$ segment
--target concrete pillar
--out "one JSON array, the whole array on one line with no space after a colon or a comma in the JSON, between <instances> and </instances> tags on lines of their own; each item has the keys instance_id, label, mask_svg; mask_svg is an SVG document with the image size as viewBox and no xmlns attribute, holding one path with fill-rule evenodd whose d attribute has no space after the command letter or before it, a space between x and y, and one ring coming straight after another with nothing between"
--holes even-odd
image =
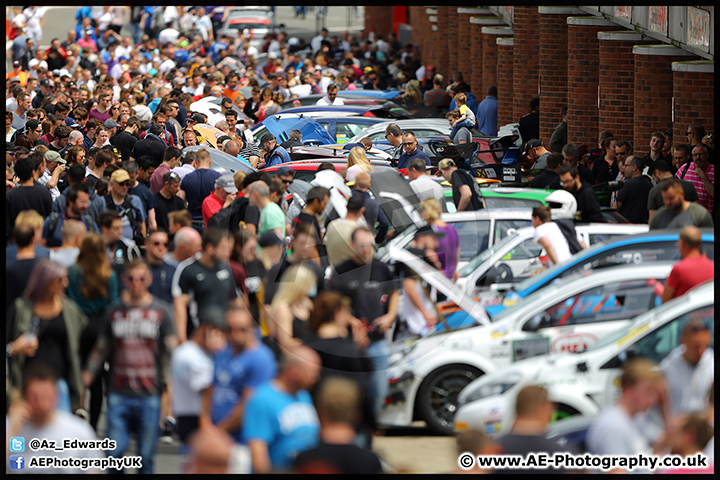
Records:
<instances>
[{"instance_id":1,"label":"concrete pillar","mask_svg":"<svg viewBox=\"0 0 720 480\"><path fill-rule=\"evenodd\" d=\"M599 83L600 95L599 122L598 127L600 131L609 130L618 140L633 141L635 117L634 112L634 60L633 49L635 45L648 43L647 37L632 31L615 31L613 32L599 32L598 36L600 47L599 51L600 65Z\"/></svg>"},{"instance_id":2,"label":"concrete pillar","mask_svg":"<svg viewBox=\"0 0 720 480\"><path fill-rule=\"evenodd\" d=\"M569 7L551 7L539 6L538 10L539 14L539 28L540 44L539 48L540 102L540 139L547 145L557 123L558 114L562 107L567 105L568 55L568 31L567 20L568 16L583 13L580 9ZM529 99L526 99L526 113L529 112Z\"/></svg>"},{"instance_id":3,"label":"concrete pillar","mask_svg":"<svg viewBox=\"0 0 720 480\"><path fill-rule=\"evenodd\" d=\"M515 123L519 120L513 119L513 53L514 37L501 37L496 39L497 49L497 76L498 98L498 127L511 123Z\"/></svg>"},{"instance_id":4,"label":"concrete pillar","mask_svg":"<svg viewBox=\"0 0 720 480\"><path fill-rule=\"evenodd\" d=\"M598 105L598 91L600 66L598 32L621 28L612 22L601 17L567 17L568 31L568 57L567 74L568 96L568 143L584 144L595 147L599 135L598 120L599 116ZM560 109L548 112L548 120L554 127L560 122ZM541 100L540 111L546 109Z\"/></svg>"},{"instance_id":5,"label":"concrete pillar","mask_svg":"<svg viewBox=\"0 0 720 480\"><path fill-rule=\"evenodd\" d=\"M704 126L707 133L715 133L715 111L714 96L715 92L714 65L713 61L685 61L672 63L673 81L674 113L673 127L675 143L687 143L686 131L689 124L693 123L699 123ZM717 148L717 141L714 146Z\"/></svg>"},{"instance_id":6,"label":"concrete pillar","mask_svg":"<svg viewBox=\"0 0 720 480\"><path fill-rule=\"evenodd\" d=\"M472 94L474 93L479 102L484 96L484 91L483 87L485 83L484 78L484 50L485 46L482 34L483 27L496 25L506 25L501 18L494 16L479 16L470 18L471 28L471 55L468 61L472 63L470 81L465 81L470 85Z\"/></svg>"},{"instance_id":7,"label":"concrete pillar","mask_svg":"<svg viewBox=\"0 0 720 480\"><path fill-rule=\"evenodd\" d=\"M635 59L634 108L634 139L635 153L639 155L645 155L649 153L649 144L652 133L658 131L663 132L667 129L672 127L672 111L673 81L672 62L699 59L692 54L668 44L655 45L637 46L632 49Z\"/></svg>"},{"instance_id":8,"label":"concrete pillar","mask_svg":"<svg viewBox=\"0 0 720 480\"><path fill-rule=\"evenodd\" d=\"M539 55L538 6L515 6L513 26L514 34L514 71L513 80L514 84L513 93L513 119L517 121L528 112L529 99L538 95L539 85Z\"/></svg>"}]
</instances>

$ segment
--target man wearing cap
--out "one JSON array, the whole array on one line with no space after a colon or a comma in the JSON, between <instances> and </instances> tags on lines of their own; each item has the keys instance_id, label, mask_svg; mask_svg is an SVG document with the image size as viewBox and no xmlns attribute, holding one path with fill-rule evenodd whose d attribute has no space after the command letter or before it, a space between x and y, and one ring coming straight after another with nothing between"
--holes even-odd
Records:
<instances>
[{"instance_id":1,"label":"man wearing cap","mask_svg":"<svg viewBox=\"0 0 720 480\"><path fill-rule=\"evenodd\" d=\"M531 188L537 188L558 190L562 188L562 184L560 183L558 171L563 160L561 154L557 153L552 153L547 157L546 162L547 168L543 170L532 179L530 184Z\"/></svg>"},{"instance_id":2,"label":"man wearing cap","mask_svg":"<svg viewBox=\"0 0 720 480\"><path fill-rule=\"evenodd\" d=\"M61 175L64 175L65 171L65 166L67 162L62 158L58 152L51 150L45 153L45 170L42 176L38 180L39 185L45 185L50 191L53 201L61 195L57 185Z\"/></svg>"},{"instance_id":3,"label":"man wearing cap","mask_svg":"<svg viewBox=\"0 0 720 480\"><path fill-rule=\"evenodd\" d=\"M142 200L138 197L128 193L129 188L132 181L127 171L123 169L118 169L111 175L109 193L101 199L92 202L90 209L88 211L97 223L101 213L108 210L113 210L117 211L121 218L123 227L122 237L129 241L133 241L138 244L144 243L144 239L146 232L146 214Z\"/></svg>"},{"instance_id":4,"label":"man wearing cap","mask_svg":"<svg viewBox=\"0 0 720 480\"><path fill-rule=\"evenodd\" d=\"M83 49L86 48L90 48L92 52L97 53L97 43L92 37L94 34L94 30L91 28L87 28L84 32L83 37L77 40L76 44Z\"/></svg>"},{"instance_id":5,"label":"man wearing cap","mask_svg":"<svg viewBox=\"0 0 720 480\"><path fill-rule=\"evenodd\" d=\"M261 138L261 146L265 153L265 168L280 164L290 162L291 160L289 153L281 146L277 143L274 135L267 133Z\"/></svg>"},{"instance_id":6,"label":"man wearing cap","mask_svg":"<svg viewBox=\"0 0 720 480\"><path fill-rule=\"evenodd\" d=\"M105 90L100 93L98 100L98 105L94 108L90 110L88 119L95 118L104 123L107 119L108 120L111 116L109 112L110 104L112 98L112 94L109 90Z\"/></svg>"},{"instance_id":7,"label":"man wearing cap","mask_svg":"<svg viewBox=\"0 0 720 480\"><path fill-rule=\"evenodd\" d=\"M115 135L116 135L120 126L116 121L111 118L109 118L103 122L103 126L107 128L108 135L108 139L109 139L111 144L112 144L112 140Z\"/></svg>"},{"instance_id":8,"label":"man wearing cap","mask_svg":"<svg viewBox=\"0 0 720 480\"><path fill-rule=\"evenodd\" d=\"M483 208L482 202L476 180L467 171L458 169L452 159L443 159L439 162L438 167L444 179L452 184L453 199L457 212L477 210Z\"/></svg>"},{"instance_id":9,"label":"man wearing cap","mask_svg":"<svg viewBox=\"0 0 720 480\"><path fill-rule=\"evenodd\" d=\"M40 138L43 132L42 127L39 121L35 119L31 119L27 121L25 126L26 130L26 134L27 138L31 141L33 146L42 145L48 145L45 141Z\"/></svg>"},{"instance_id":10,"label":"man wearing cap","mask_svg":"<svg viewBox=\"0 0 720 480\"><path fill-rule=\"evenodd\" d=\"M9 84L12 78L17 78L21 85L25 87L29 78L30 78L30 74L22 69L22 65L21 65L20 61L16 60L13 63L13 71L6 74L6 79Z\"/></svg>"},{"instance_id":11,"label":"man wearing cap","mask_svg":"<svg viewBox=\"0 0 720 480\"><path fill-rule=\"evenodd\" d=\"M206 228L210 218L223 208L229 207L237 196L238 191L235 185L232 174L228 173L217 178L215 182L215 190L203 200L202 207L202 213Z\"/></svg>"},{"instance_id":12,"label":"man wearing cap","mask_svg":"<svg viewBox=\"0 0 720 480\"><path fill-rule=\"evenodd\" d=\"M525 150L522 154L528 157L535 162L530 170L543 170L547 168L547 159L550 153L539 139L531 139L526 143Z\"/></svg>"}]
</instances>

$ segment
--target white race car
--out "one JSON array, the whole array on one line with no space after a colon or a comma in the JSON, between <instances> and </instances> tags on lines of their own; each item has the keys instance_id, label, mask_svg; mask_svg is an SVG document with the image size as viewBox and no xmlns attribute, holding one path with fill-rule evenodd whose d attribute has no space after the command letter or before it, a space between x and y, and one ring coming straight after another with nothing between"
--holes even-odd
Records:
<instances>
[{"instance_id":1,"label":"white race car","mask_svg":"<svg viewBox=\"0 0 720 480\"><path fill-rule=\"evenodd\" d=\"M677 346L684 326L689 320L698 320L707 323L714 332L714 282L709 282L693 289L681 297L637 317L634 321L598 342L582 354L558 354L521 361L477 380L466 387L458 397L460 407L455 416L454 429L459 432L469 430L480 430L492 435L504 434L513 426L515 399L519 390L528 385L542 385L548 389L549 397L557 406L557 418L578 415L596 415L604 408L614 403L619 395L619 377L623 362L631 357L640 356L659 363ZM638 269L646 265L636 265L624 271Z\"/></svg>"},{"instance_id":2,"label":"white race car","mask_svg":"<svg viewBox=\"0 0 720 480\"><path fill-rule=\"evenodd\" d=\"M429 335L400 347L391 355L388 373L390 392L378 421L382 425L408 426L416 419L424 420L433 431L451 434L460 391L474 379L497 371L521 359L557 352L580 352L621 328L635 317L659 305L662 283L673 267L670 262L652 264L627 266L577 273L532 294L515 307L505 310L492 321L482 321L473 325L466 318L459 326L451 316Z\"/></svg>"}]
</instances>

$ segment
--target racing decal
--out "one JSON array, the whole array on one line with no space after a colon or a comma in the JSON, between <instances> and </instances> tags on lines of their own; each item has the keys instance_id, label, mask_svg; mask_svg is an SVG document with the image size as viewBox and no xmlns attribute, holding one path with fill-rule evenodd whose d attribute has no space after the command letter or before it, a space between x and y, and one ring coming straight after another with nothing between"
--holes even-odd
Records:
<instances>
[{"instance_id":1,"label":"racing decal","mask_svg":"<svg viewBox=\"0 0 720 480\"><path fill-rule=\"evenodd\" d=\"M589 333L566 333L568 334L561 335L554 340L551 345L551 351L555 353L566 352L577 353L585 351L587 347L598 341L597 336Z\"/></svg>"},{"instance_id":2,"label":"racing decal","mask_svg":"<svg viewBox=\"0 0 720 480\"><path fill-rule=\"evenodd\" d=\"M491 332L491 338L495 339L498 338L505 336L508 332L506 327L503 327Z\"/></svg>"},{"instance_id":3,"label":"racing decal","mask_svg":"<svg viewBox=\"0 0 720 480\"><path fill-rule=\"evenodd\" d=\"M649 329L649 322L647 322L642 325L636 328L629 331L623 338L619 339L616 343L617 346L621 346L639 335L645 331Z\"/></svg>"},{"instance_id":4,"label":"racing decal","mask_svg":"<svg viewBox=\"0 0 720 480\"><path fill-rule=\"evenodd\" d=\"M513 361L517 361L519 360L549 353L549 338L539 337L541 338L535 338L513 341L512 349L513 353Z\"/></svg>"}]
</instances>

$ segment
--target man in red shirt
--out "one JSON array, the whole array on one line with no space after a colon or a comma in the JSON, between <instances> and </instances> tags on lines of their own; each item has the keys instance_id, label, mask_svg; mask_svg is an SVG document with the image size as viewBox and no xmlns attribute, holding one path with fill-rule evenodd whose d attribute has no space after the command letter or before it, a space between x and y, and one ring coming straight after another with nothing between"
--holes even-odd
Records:
<instances>
[{"instance_id":1,"label":"man in red shirt","mask_svg":"<svg viewBox=\"0 0 720 480\"><path fill-rule=\"evenodd\" d=\"M686 226L681 230L678 242L678 247L682 260L675 265L667 279L662 298L663 303L682 295L695 286L714 278L714 262L700 251L702 241L700 230L694 226Z\"/></svg>"},{"instance_id":2,"label":"man in red shirt","mask_svg":"<svg viewBox=\"0 0 720 480\"><path fill-rule=\"evenodd\" d=\"M209 219L223 208L230 206L236 197L238 192L232 174L226 174L217 178L215 182L215 190L203 200L202 207L202 213L206 228Z\"/></svg>"}]
</instances>

